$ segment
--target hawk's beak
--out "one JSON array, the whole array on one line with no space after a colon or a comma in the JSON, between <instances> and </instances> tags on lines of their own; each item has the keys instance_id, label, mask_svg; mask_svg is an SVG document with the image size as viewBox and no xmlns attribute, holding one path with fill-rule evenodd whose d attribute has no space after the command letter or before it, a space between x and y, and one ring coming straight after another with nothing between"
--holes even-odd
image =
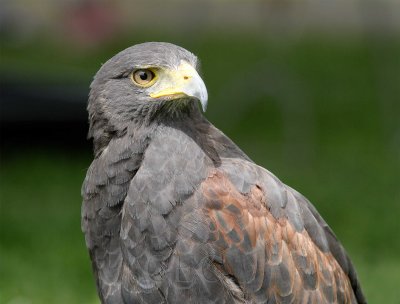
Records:
<instances>
[{"instance_id":1,"label":"hawk's beak","mask_svg":"<svg viewBox=\"0 0 400 304\"><path fill-rule=\"evenodd\" d=\"M163 71L158 84L154 86L154 91L150 93L150 96L154 98L165 97L172 99L176 99L184 97L190 97L198 99L202 106L203 111L205 112L207 107L208 95L206 87L202 79L194 68L188 63L182 60L181 63L177 69Z\"/></svg>"}]
</instances>

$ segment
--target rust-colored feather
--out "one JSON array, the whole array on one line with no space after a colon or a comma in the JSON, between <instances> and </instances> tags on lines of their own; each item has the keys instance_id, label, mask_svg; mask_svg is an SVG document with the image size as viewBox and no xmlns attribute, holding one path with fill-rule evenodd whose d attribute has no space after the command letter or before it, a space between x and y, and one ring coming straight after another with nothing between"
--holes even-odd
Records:
<instances>
[{"instance_id":1,"label":"rust-colored feather","mask_svg":"<svg viewBox=\"0 0 400 304\"><path fill-rule=\"evenodd\" d=\"M296 231L287 218L275 218L267 208L266 196L260 186L256 185L252 186L249 193L243 194L238 191L223 172L217 171L202 183L200 190L205 198L204 211L214 226L214 244L222 256L223 268L227 275L234 276L243 290L247 291L248 296L260 299L267 297L276 299L278 303L287 301L291 299L304 299L299 302L322 303L351 303L355 302L353 291L348 277L331 253L321 251L310 237L306 230ZM233 251L245 258L234 258L229 255ZM251 262L246 265L241 265L236 262L244 261Z\"/></svg>"}]
</instances>

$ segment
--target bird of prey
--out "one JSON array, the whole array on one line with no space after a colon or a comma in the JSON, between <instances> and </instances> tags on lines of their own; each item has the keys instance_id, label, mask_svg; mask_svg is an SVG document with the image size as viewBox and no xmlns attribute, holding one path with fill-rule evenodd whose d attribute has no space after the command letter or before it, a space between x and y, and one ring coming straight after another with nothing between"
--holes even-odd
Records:
<instances>
[{"instance_id":1,"label":"bird of prey","mask_svg":"<svg viewBox=\"0 0 400 304\"><path fill-rule=\"evenodd\" d=\"M226 136L203 116L208 98L206 87L199 73L197 56L180 47L169 43L149 42L127 48L107 61L96 74L91 85L88 107L90 128L89 133L94 145L94 159L88 170L83 186L82 226L97 283L98 294L103 303L366 303L354 268L344 249L330 228L310 202L298 192L283 183L269 171L257 165Z\"/></svg>"}]
</instances>

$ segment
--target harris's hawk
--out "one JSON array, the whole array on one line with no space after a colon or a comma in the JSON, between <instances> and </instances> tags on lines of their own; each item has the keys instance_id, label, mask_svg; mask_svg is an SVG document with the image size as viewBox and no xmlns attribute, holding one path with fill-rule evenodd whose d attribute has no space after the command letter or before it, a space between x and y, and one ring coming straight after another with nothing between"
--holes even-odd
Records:
<instances>
[{"instance_id":1,"label":"harris's hawk","mask_svg":"<svg viewBox=\"0 0 400 304\"><path fill-rule=\"evenodd\" d=\"M90 126L89 134L94 144L94 159L87 173L83 186L82 226L97 282L98 292L102 303L366 303L352 263L332 231L310 202L298 192L283 183L270 172L254 163L227 137L203 117L198 101L205 111L208 97L205 85L198 73L198 60L191 52L172 44L151 42L136 45L117 54L103 65L92 81L88 107Z\"/></svg>"}]
</instances>

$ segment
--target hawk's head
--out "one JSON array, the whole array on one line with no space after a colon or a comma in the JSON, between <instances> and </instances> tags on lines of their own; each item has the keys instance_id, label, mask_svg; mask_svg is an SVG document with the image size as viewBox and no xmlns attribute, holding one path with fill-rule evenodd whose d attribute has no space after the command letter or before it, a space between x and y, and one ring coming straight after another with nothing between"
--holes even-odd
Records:
<instances>
[{"instance_id":1,"label":"hawk's head","mask_svg":"<svg viewBox=\"0 0 400 304\"><path fill-rule=\"evenodd\" d=\"M197 106L195 101L200 101L202 108L206 109L208 95L205 85L198 73L198 61L196 56L185 49L169 43L150 42L132 46L119 53L106 62L97 73L91 85L91 89L88 108L90 117L90 136L95 136L96 129L115 129L109 131L118 132L132 122L139 123L149 122L160 114L167 113L179 113L190 107Z\"/></svg>"}]
</instances>

